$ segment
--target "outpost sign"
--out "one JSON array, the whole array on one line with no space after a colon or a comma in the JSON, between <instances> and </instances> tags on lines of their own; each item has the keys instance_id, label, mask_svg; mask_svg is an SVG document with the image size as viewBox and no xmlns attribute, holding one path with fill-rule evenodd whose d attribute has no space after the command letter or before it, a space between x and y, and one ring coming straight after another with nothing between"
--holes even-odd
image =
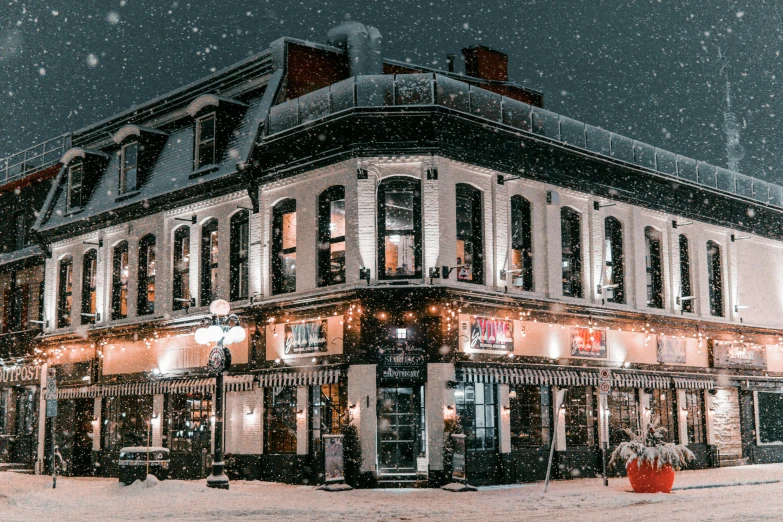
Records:
<instances>
[{"instance_id":1,"label":"outpost sign","mask_svg":"<svg viewBox=\"0 0 783 522\"><path fill-rule=\"evenodd\" d=\"M0 385L5 384L10 384L14 385L21 384L40 384L41 376L41 367L38 365L18 365L3 367L0 373Z\"/></svg>"},{"instance_id":2,"label":"outpost sign","mask_svg":"<svg viewBox=\"0 0 783 522\"><path fill-rule=\"evenodd\" d=\"M417 346L407 343L394 343L384 345L379 349L378 370L380 379L384 381L422 381L426 380L426 356L423 347Z\"/></svg>"}]
</instances>

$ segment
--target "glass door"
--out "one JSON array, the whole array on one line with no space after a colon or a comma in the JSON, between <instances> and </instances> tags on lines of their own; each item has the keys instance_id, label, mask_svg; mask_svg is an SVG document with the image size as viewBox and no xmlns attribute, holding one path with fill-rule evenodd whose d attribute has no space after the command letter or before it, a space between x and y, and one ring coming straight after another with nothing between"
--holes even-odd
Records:
<instances>
[{"instance_id":1,"label":"glass door","mask_svg":"<svg viewBox=\"0 0 783 522\"><path fill-rule=\"evenodd\" d=\"M379 388L378 399L378 443L379 447L378 456L379 461L378 465L379 473L389 475L415 475L417 470L417 457L419 453L420 401L418 389L411 387Z\"/></svg>"}]
</instances>

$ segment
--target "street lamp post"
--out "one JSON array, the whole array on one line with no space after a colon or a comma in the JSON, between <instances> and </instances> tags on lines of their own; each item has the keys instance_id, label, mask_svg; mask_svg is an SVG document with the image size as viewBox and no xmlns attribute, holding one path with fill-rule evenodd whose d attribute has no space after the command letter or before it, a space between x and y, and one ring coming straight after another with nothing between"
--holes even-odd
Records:
<instances>
[{"instance_id":1,"label":"street lamp post","mask_svg":"<svg viewBox=\"0 0 783 522\"><path fill-rule=\"evenodd\" d=\"M229 481L224 472L223 451L224 426L223 422L224 410L224 388L223 384L224 372L230 368L231 362L231 354L226 346L244 341L246 334L244 329L240 325L239 318L235 315L229 315L230 309L229 303L223 300L216 300L210 304L211 321L207 321L195 333L195 339L198 344L206 345L216 343L208 356L207 370L216 377L215 396L215 431L212 473L207 479L207 486L212 488L229 489Z\"/></svg>"}]
</instances>

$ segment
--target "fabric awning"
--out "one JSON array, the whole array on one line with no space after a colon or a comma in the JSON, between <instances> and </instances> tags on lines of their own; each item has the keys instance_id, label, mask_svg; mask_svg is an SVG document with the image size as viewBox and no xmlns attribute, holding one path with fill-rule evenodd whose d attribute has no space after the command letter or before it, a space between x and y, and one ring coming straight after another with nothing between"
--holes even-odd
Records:
<instances>
[{"instance_id":1,"label":"fabric awning","mask_svg":"<svg viewBox=\"0 0 783 522\"><path fill-rule=\"evenodd\" d=\"M215 388L215 379L210 377L195 377L188 378L133 382L117 384L97 385L58 389L58 399L88 398L97 397L112 397L128 395L152 395L168 393L213 393ZM228 392L251 391L256 378L252 375L229 375L224 377L224 389Z\"/></svg>"},{"instance_id":2,"label":"fabric awning","mask_svg":"<svg viewBox=\"0 0 783 522\"><path fill-rule=\"evenodd\" d=\"M667 389L671 387L671 378L663 374L644 373L628 371L612 370L612 384L614 387L637 388L652 388Z\"/></svg>"},{"instance_id":3,"label":"fabric awning","mask_svg":"<svg viewBox=\"0 0 783 522\"><path fill-rule=\"evenodd\" d=\"M675 388L682 389L714 389L714 381L711 377L705 376L675 376L673 377Z\"/></svg>"},{"instance_id":4,"label":"fabric awning","mask_svg":"<svg viewBox=\"0 0 783 522\"><path fill-rule=\"evenodd\" d=\"M57 393L57 398L60 399L89 398L100 396L101 387L97 385L92 385L90 386L84 386L69 388L58 388Z\"/></svg>"},{"instance_id":5,"label":"fabric awning","mask_svg":"<svg viewBox=\"0 0 783 522\"><path fill-rule=\"evenodd\" d=\"M598 385L598 372L593 370L580 368L554 369L515 368L497 367L470 367L462 367L462 381L467 382L496 383L503 384L575 386Z\"/></svg>"},{"instance_id":6,"label":"fabric awning","mask_svg":"<svg viewBox=\"0 0 783 522\"><path fill-rule=\"evenodd\" d=\"M270 371L259 374L259 387L265 387L297 386L331 384L338 383L343 374L343 370L335 368L329 369L305 370Z\"/></svg>"}]
</instances>

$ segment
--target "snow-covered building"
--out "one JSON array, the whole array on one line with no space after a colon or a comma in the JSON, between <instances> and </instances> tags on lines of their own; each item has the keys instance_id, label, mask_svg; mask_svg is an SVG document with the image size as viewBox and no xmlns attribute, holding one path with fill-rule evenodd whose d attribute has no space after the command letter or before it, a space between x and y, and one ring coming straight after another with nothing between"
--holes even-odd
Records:
<instances>
[{"instance_id":1,"label":"snow-covered building","mask_svg":"<svg viewBox=\"0 0 783 522\"><path fill-rule=\"evenodd\" d=\"M602 445L611 449L642 421L658 415L674 440L690 445L700 467L783 460L783 270L783 188L647 145L545 110L541 93L508 81L506 55L484 47L466 48L448 72L382 58L378 30L349 22L330 33L328 46L286 38L232 67L72 134L71 144L33 230L47 249L42 344L48 364L57 370L59 408L57 441L71 473L112 476L122 447L150 444L171 449L173 477L204 477L211 459L214 381L205 370L208 347L196 345L193 334L214 299L227 299L247 329L247 341L231 347L233 364L228 373L225 444L229 471L237 476L304 483L322 481L322 437L352 423L358 427L362 450L361 483L443 483L448 477L443 452L447 421L458 418L467 439L467 474L471 484L494 484L542 479L552 440L561 477L588 476L600 471Z\"/></svg>"}]
</instances>

